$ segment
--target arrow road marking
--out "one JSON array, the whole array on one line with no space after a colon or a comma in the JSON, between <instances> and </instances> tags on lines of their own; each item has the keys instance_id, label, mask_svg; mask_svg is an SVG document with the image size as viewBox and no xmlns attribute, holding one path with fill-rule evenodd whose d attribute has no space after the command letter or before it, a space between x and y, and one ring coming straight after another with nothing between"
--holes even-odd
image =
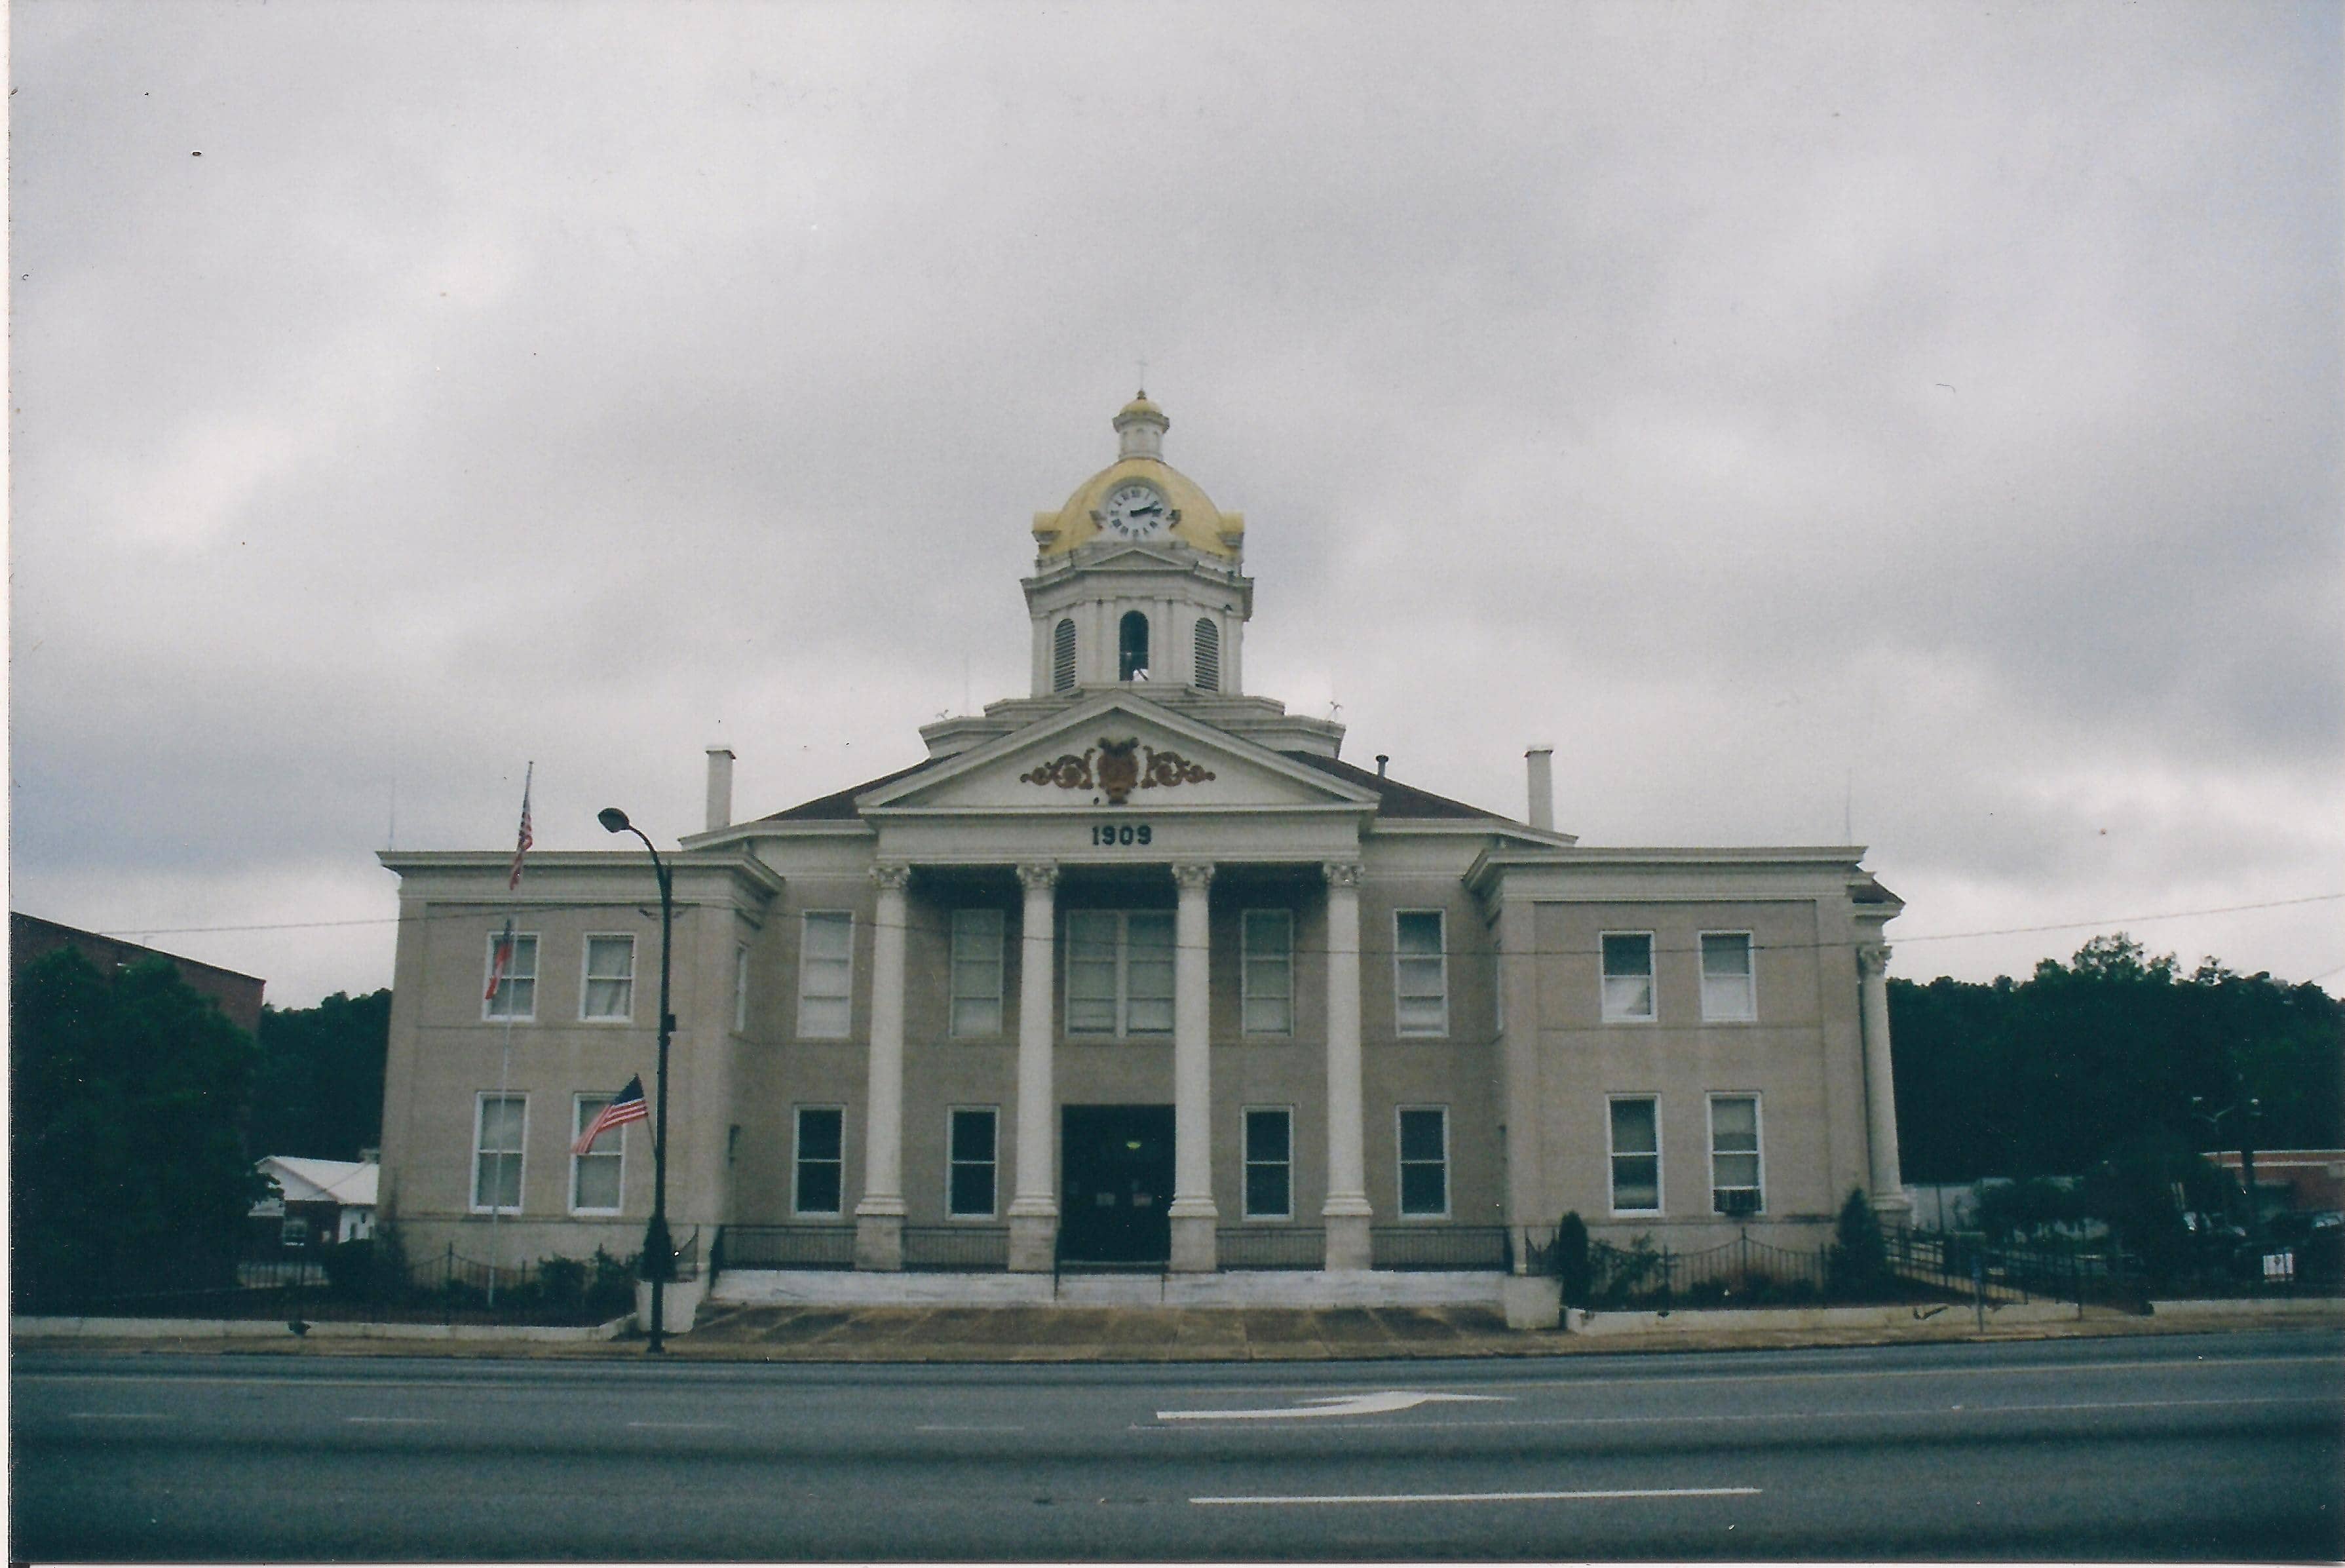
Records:
<instances>
[{"instance_id":1,"label":"arrow road marking","mask_svg":"<svg viewBox=\"0 0 2345 1568\"><path fill-rule=\"evenodd\" d=\"M1159 1410L1156 1418L1163 1421L1340 1418L1406 1410L1428 1402L1509 1402L1506 1396L1393 1390L1348 1395L1317 1397L1303 1400L1299 1406L1278 1409L1193 1410Z\"/></svg>"}]
</instances>

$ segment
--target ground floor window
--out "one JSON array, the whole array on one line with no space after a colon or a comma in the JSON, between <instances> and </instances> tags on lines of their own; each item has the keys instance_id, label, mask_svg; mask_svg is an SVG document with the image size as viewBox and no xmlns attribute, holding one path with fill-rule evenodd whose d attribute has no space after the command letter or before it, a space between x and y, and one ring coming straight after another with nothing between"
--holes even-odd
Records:
<instances>
[{"instance_id":1,"label":"ground floor window","mask_svg":"<svg viewBox=\"0 0 2345 1568\"><path fill-rule=\"evenodd\" d=\"M617 1214L621 1207L625 1126L608 1129L589 1152L572 1156L571 1209L583 1214ZM580 1095L574 1099L574 1138L583 1136L611 1102L608 1095Z\"/></svg>"},{"instance_id":2,"label":"ground floor window","mask_svg":"<svg viewBox=\"0 0 2345 1568\"><path fill-rule=\"evenodd\" d=\"M949 1214L954 1217L991 1217L995 1212L997 1200L997 1151L998 1111L993 1107L960 1107L949 1112Z\"/></svg>"},{"instance_id":3,"label":"ground floor window","mask_svg":"<svg viewBox=\"0 0 2345 1568\"><path fill-rule=\"evenodd\" d=\"M1657 1101L1650 1097L1619 1097L1609 1103L1611 1207L1615 1213L1653 1213L1661 1209L1660 1157Z\"/></svg>"},{"instance_id":4,"label":"ground floor window","mask_svg":"<svg viewBox=\"0 0 2345 1568\"><path fill-rule=\"evenodd\" d=\"M1399 1210L1404 1217L1441 1217L1448 1213L1448 1158L1446 1107L1402 1107L1398 1112Z\"/></svg>"},{"instance_id":5,"label":"ground floor window","mask_svg":"<svg viewBox=\"0 0 2345 1568\"><path fill-rule=\"evenodd\" d=\"M1763 1210L1763 1186L1761 1145L1759 1099L1754 1095L1712 1095L1710 1101L1713 1208L1717 1214L1734 1216L1755 1214Z\"/></svg>"},{"instance_id":6,"label":"ground floor window","mask_svg":"<svg viewBox=\"0 0 2345 1568\"><path fill-rule=\"evenodd\" d=\"M1244 1114L1244 1212L1246 1218L1284 1219L1292 1217L1292 1112L1285 1108L1247 1108Z\"/></svg>"},{"instance_id":7,"label":"ground floor window","mask_svg":"<svg viewBox=\"0 0 2345 1568\"><path fill-rule=\"evenodd\" d=\"M838 1216L842 1210L843 1177L843 1109L834 1106L799 1106L797 1113L793 1212L805 1216Z\"/></svg>"},{"instance_id":8,"label":"ground floor window","mask_svg":"<svg viewBox=\"0 0 2345 1568\"><path fill-rule=\"evenodd\" d=\"M526 1096L484 1094L477 1096L474 1166L472 1207L478 1212L517 1213L521 1211L523 1152L525 1144Z\"/></svg>"}]
</instances>

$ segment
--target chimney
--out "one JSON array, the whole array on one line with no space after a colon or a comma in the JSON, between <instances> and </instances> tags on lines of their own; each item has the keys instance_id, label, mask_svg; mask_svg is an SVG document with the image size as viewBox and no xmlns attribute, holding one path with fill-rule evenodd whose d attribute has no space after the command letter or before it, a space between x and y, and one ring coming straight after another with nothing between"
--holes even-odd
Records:
<instances>
[{"instance_id":1,"label":"chimney","mask_svg":"<svg viewBox=\"0 0 2345 1568\"><path fill-rule=\"evenodd\" d=\"M1382 779L1386 778L1386 770L1390 759L1388 754L1377 754L1375 759L1377 766L1377 778Z\"/></svg>"},{"instance_id":2,"label":"chimney","mask_svg":"<svg viewBox=\"0 0 2345 1568\"><path fill-rule=\"evenodd\" d=\"M1537 744L1526 751L1528 783L1528 823L1536 830L1552 831L1554 825L1552 768L1552 746Z\"/></svg>"},{"instance_id":3,"label":"chimney","mask_svg":"<svg viewBox=\"0 0 2345 1568\"><path fill-rule=\"evenodd\" d=\"M706 748L707 759L706 804L706 830L712 831L730 826L732 816L732 772L735 755L728 747L710 747Z\"/></svg>"}]
</instances>

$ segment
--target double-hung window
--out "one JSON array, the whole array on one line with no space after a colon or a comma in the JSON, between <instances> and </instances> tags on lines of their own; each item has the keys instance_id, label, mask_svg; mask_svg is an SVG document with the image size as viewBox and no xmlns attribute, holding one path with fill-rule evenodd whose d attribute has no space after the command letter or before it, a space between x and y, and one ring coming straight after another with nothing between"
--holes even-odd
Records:
<instances>
[{"instance_id":1,"label":"double-hung window","mask_svg":"<svg viewBox=\"0 0 2345 1568\"><path fill-rule=\"evenodd\" d=\"M958 1038L998 1036L1003 1029L1004 962L1004 913L999 909L956 909L951 917L949 1033Z\"/></svg>"},{"instance_id":2,"label":"double-hung window","mask_svg":"<svg viewBox=\"0 0 2345 1568\"><path fill-rule=\"evenodd\" d=\"M631 1017L634 939L630 935L590 935L585 942L584 979L581 996L581 1018L589 1021L625 1021Z\"/></svg>"},{"instance_id":3,"label":"double-hung window","mask_svg":"<svg viewBox=\"0 0 2345 1568\"><path fill-rule=\"evenodd\" d=\"M1652 937L1650 933L1604 933L1600 939L1602 957L1601 1004L1604 1022L1652 1022L1656 1016Z\"/></svg>"},{"instance_id":4,"label":"double-hung window","mask_svg":"<svg viewBox=\"0 0 2345 1568\"><path fill-rule=\"evenodd\" d=\"M736 945L734 976L734 1030L737 1033L746 1033L748 1027L748 998L750 966L750 949L745 942Z\"/></svg>"},{"instance_id":5,"label":"double-hung window","mask_svg":"<svg viewBox=\"0 0 2345 1568\"><path fill-rule=\"evenodd\" d=\"M1761 1157L1760 1108L1757 1095L1712 1095L1709 1103L1711 1151L1711 1180L1714 1213L1734 1217L1763 1211L1763 1177Z\"/></svg>"},{"instance_id":6,"label":"double-hung window","mask_svg":"<svg viewBox=\"0 0 2345 1568\"><path fill-rule=\"evenodd\" d=\"M1402 1107L1397 1111L1399 1197L1399 1213L1406 1217L1445 1217L1448 1212L1448 1155L1446 1107Z\"/></svg>"},{"instance_id":7,"label":"double-hung window","mask_svg":"<svg viewBox=\"0 0 2345 1568\"><path fill-rule=\"evenodd\" d=\"M1658 1213L1661 1207L1660 1151L1658 1102L1652 1097L1623 1097L1609 1101L1609 1136L1611 1208L1616 1213Z\"/></svg>"},{"instance_id":8,"label":"double-hung window","mask_svg":"<svg viewBox=\"0 0 2345 1568\"><path fill-rule=\"evenodd\" d=\"M843 1109L836 1106L801 1106L797 1109L794 1166L793 1213L802 1216L837 1216L842 1212L843 1174Z\"/></svg>"},{"instance_id":9,"label":"double-hung window","mask_svg":"<svg viewBox=\"0 0 2345 1568\"><path fill-rule=\"evenodd\" d=\"M604 1131L589 1153L572 1155L570 1207L573 1213L614 1215L621 1211L625 1125ZM573 1137L581 1136L610 1103L609 1095L574 1097Z\"/></svg>"},{"instance_id":10,"label":"double-hung window","mask_svg":"<svg viewBox=\"0 0 2345 1568\"><path fill-rule=\"evenodd\" d=\"M513 934L509 940L502 930L489 933L483 1016L490 1020L527 1022L534 1019L534 987L536 983L538 938L533 934Z\"/></svg>"},{"instance_id":11,"label":"double-hung window","mask_svg":"<svg viewBox=\"0 0 2345 1568\"><path fill-rule=\"evenodd\" d=\"M804 912L800 952L798 1034L806 1038L844 1038L850 1033L853 915L846 911L808 911Z\"/></svg>"},{"instance_id":12,"label":"double-hung window","mask_svg":"<svg viewBox=\"0 0 2345 1568\"><path fill-rule=\"evenodd\" d=\"M1438 1036L1448 1033L1444 915L1441 911L1403 911L1396 912L1396 1030L1401 1035Z\"/></svg>"},{"instance_id":13,"label":"double-hung window","mask_svg":"<svg viewBox=\"0 0 2345 1568\"><path fill-rule=\"evenodd\" d=\"M1750 1022L1756 1019L1752 937L1749 932L1703 932L1700 937L1702 1015L1705 1022Z\"/></svg>"},{"instance_id":14,"label":"double-hung window","mask_svg":"<svg viewBox=\"0 0 2345 1568\"><path fill-rule=\"evenodd\" d=\"M1292 1217L1292 1110L1285 1108L1249 1108L1244 1111L1244 1213L1247 1219L1284 1219Z\"/></svg>"},{"instance_id":15,"label":"double-hung window","mask_svg":"<svg viewBox=\"0 0 2345 1568\"><path fill-rule=\"evenodd\" d=\"M948 1216L958 1218L992 1217L996 1209L998 1110L994 1107L953 1107L949 1113L948 1162L949 1169Z\"/></svg>"},{"instance_id":16,"label":"double-hung window","mask_svg":"<svg viewBox=\"0 0 2345 1568\"><path fill-rule=\"evenodd\" d=\"M1168 911L1074 911L1066 919L1066 1031L1071 1034L1169 1033L1173 1027L1174 914Z\"/></svg>"},{"instance_id":17,"label":"double-hung window","mask_svg":"<svg viewBox=\"0 0 2345 1568\"><path fill-rule=\"evenodd\" d=\"M477 1096L472 1208L476 1212L516 1214L521 1211L526 1125L526 1095L483 1094Z\"/></svg>"},{"instance_id":18,"label":"double-hung window","mask_svg":"<svg viewBox=\"0 0 2345 1568\"><path fill-rule=\"evenodd\" d=\"M1242 1030L1248 1035L1290 1035L1294 1028L1293 943L1293 916L1287 910L1246 910L1242 917Z\"/></svg>"}]
</instances>

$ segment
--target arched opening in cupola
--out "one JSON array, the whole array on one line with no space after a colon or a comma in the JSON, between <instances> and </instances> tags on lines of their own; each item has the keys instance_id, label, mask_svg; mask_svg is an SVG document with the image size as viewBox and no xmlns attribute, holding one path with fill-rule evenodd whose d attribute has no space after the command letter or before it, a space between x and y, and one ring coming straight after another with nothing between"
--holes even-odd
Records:
<instances>
[{"instance_id":1,"label":"arched opening in cupola","mask_svg":"<svg viewBox=\"0 0 2345 1568\"><path fill-rule=\"evenodd\" d=\"M1119 678L1123 681L1144 680L1148 678L1150 667L1150 631L1148 619L1144 613L1135 610L1126 613L1121 619L1119 629Z\"/></svg>"}]
</instances>

